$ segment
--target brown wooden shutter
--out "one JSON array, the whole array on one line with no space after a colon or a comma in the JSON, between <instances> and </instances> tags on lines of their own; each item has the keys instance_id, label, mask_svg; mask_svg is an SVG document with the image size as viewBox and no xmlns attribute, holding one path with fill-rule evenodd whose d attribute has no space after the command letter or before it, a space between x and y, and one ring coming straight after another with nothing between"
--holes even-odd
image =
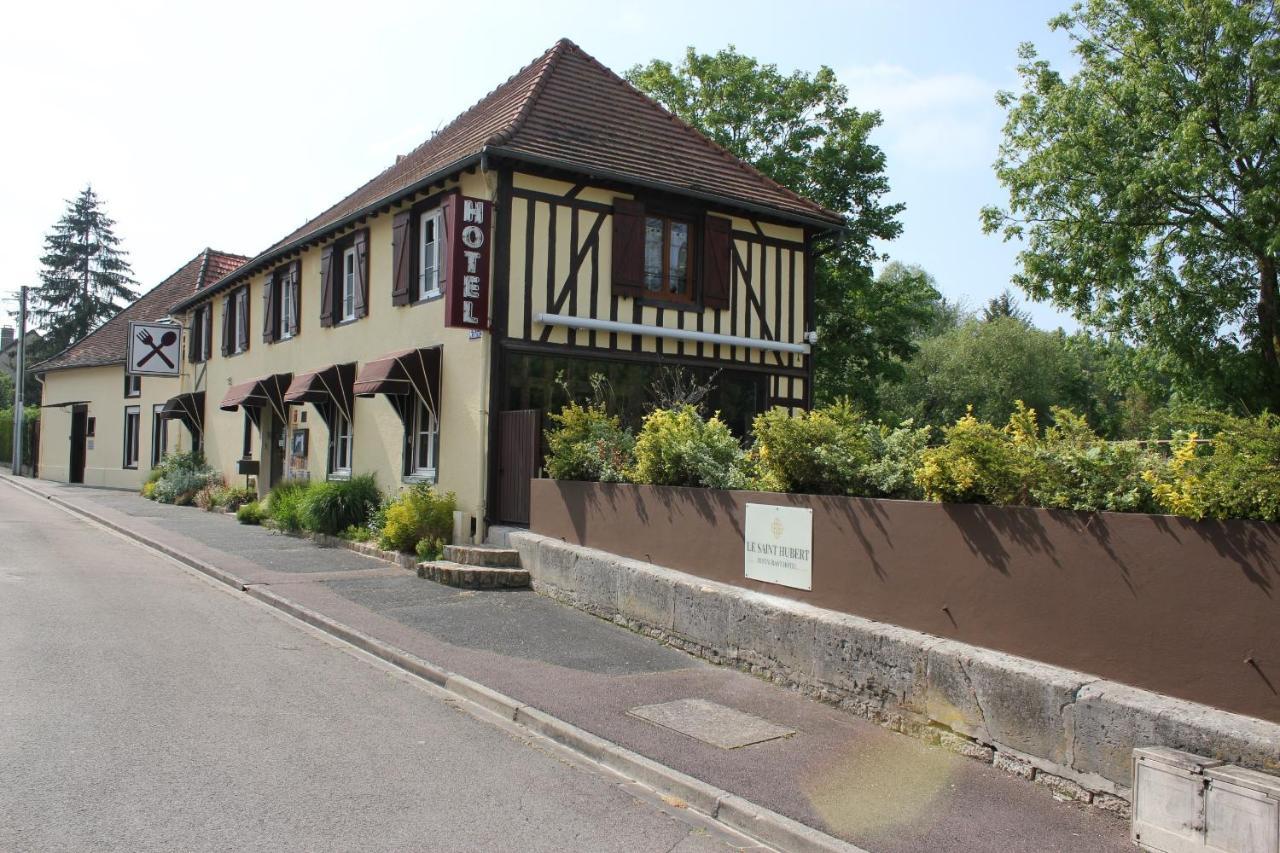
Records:
<instances>
[{"instance_id":1,"label":"brown wooden shutter","mask_svg":"<svg viewBox=\"0 0 1280 853\"><path fill-rule=\"evenodd\" d=\"M442 288L447 294L451 285L455 280L454 268L455 260L452 248L453 235L458 232L460 225L461 206L459 193L450 193L441 202L440 231L436 236L442 251L439 259ZM445 316L450 316L448 308Z\"/></svg>"},{"instance_id":2,"label":"brown wooden shutter","mask_svg":"<svg viewBox=\"0 0 1280 853\"><path fill-rule=\"evenodd\" d=\"M301 305L300 297L301 293L301 263L300 259L292 262L289 267L288 286L292 289L294 310L291 326L290 333L296 335L300 329Z\"/></svg>"},{"instance_id":3,"label":"brown wooden shutter","mask_svg":"<svg viewBox=\"0 0 1280 853\"><path fill-rule=\"evenodd\" d=\"M336 277L334 271L334 245L327 245L321 251L321 297L320 326L329 327L333 326L334 304L334 285Z\"/></svg>"},{"instance_id":4,"label":"brown wooden shutter","mask_svg":"<svg viewBox=\"0 0 1280 853\"><path fill-rule=\"evenodd\" d=\"M188 339L188 361L194 363L199 362L202 345L200 338L201 333L203 330L203 325L201 309L197 308L193 314Z\"/></svg>"},{"instance_id":5,"label":"brown wooden shutter","mask_svg":"<svg viewBox=\"0 0 1280 853\"><path fill-rule=\"evenodd\" d=\"M645 225L644 208L642 204L633 200L615 198L613 204L612 229L612 292L618 296L639 297L643 291Z\"/></svg>"},{"instance_id":6,"label":"brown wooden shutter","mask_svg":"<svg viewBox=\"0 0 1280 853\"><path fill-rule=\"evenodd\" d=\"M211 357L212 351L212 300L203 307L203 321L201 339L201 361L206 361Z\"/></svg>"},{"instance_id":7,"label":"brown wooden shutter","mask_svg":"<svg viewBox=\"0 0 1280 853\"><path fill-rule=\"evenodd\" d=\"M223 301L221 355L228 356L232 350L232 336L235 332L234 326L232 322L233 306L233 294L229 294Z\"/></svg>"},{"instance_id":8,"label":"brown wooden shutter","mask_svg":"<svg viewBox=\"0 0 1280 853\"><path fill-rule=\"evenodd\" d=\"M276 273L270 273L265 277L263 292L263 301L264 305L263 314L263 342L272 343L278 338L277 317L277 308L278 302L276 295L284 283L280 280L281 276Z\"/></svg>"},{"instance_id":9,"label":"brown wooden shutter","mask_svg":"<svg viewBox=\"0 0 1280 853\"><path fill-rule=\"evenodd\" d=\"M703 235L702 293L705 308L716 310L731 308L731 267L732 223L728 219L708 215L705 219Z\"/></svg>"},{"instance_id":10,"label":"brown wooden shutter","mask_svg":"<svg viewBox=\"0 0 1280 853\"><path fill-rule=\"evenodd\" d=\"M412 237L411 212L407 210L396 214L393 220L392 242L393 264L392 305L397 306L408 305L412 300L414 267L415 247Z\"/></svg>"},{"instance_id":11,"label":"brown wooden shutter","mask_svg":"<svg viewBox=\"0 0 1280 853\"><path fill-rule=\"evenodd\" d=\"M355 232L354 239L356 277L354 299L354 309L355 317L360 318L368 316L369 284L368 255L368 243L369 233L367 229Z\"/></svg>"}]
</instances>

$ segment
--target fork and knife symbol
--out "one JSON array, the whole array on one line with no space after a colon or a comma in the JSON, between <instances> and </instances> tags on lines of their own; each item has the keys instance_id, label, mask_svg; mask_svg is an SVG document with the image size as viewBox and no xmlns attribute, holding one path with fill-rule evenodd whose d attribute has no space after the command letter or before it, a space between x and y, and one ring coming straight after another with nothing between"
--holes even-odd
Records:
<instances>
[{"instance_id":1,"label":"fork and knife symbol","mask_svg":"<svg viewBox=\"0 0 1280 853\"><path fill-rule=\"evenodd\" d=\"M177 333L173 331L165 331L157 344L148 330L139 330L136 336L139 341L151 348L151 351L139 360L136 366L143 367L153 358L158 356L169 368L175 368L174 364L162 350L171 345L177 340Z\"/></svg>"}]
</instances>

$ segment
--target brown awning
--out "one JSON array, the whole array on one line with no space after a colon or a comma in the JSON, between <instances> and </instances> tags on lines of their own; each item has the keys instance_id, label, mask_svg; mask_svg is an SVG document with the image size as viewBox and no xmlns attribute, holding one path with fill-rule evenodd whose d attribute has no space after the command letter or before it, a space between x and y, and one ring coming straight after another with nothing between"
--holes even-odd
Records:
<instances>
[{"instance_id":1,"label":"brown awning","mask_svg":"<svg viewBox=\"0 0 1280 853\"><path fill-rule=\"evenodd\" d=\"M387 354L362 366L355 380L353 389L356 396L374 396L380 394L395 396L406 396L414 392L436 412L439 414L441 347L434 347L399 351Z\"/></svg>"},{"instance_id":2,"label":"brown awning","mask_svg":"<svg viewBox=\"0 0 1280 853\"><path fill-rule=\"evenodd\" d=\"M292 380L283 398L286 404L297 404L307 402L322 406L329 403L338 407L348 420L352 419L353 387L355 379L356 363L348 363L328 366L320 370L300 374Z\"/></svg>"},{"instance_id":3,"label":"brown awning","mask_svg":"<svg viewBox=\"0 0 1280 853\"><path fill-rule=\"evenodd\" d=\"M285 409L284 395L291 383L292 375L288 373L282 373L259 378L232 386L221 401L220 408L225 411L234 411L241 406L260 410L269 406L282 420L287 420Z\"/></svg>"},{"instance_id":4,"label":"brown awning","mask_svg":"<svg viewBox=\"0 0 1280 853\"><path fill-rule=\"evenodd\" d=\"M162 419L174 419L182 421L194 435L201 435L203 431L203 418L205 398L205 392L201 391L180 394L168 400L159 414Z\"/></svg>"}]
</instances>

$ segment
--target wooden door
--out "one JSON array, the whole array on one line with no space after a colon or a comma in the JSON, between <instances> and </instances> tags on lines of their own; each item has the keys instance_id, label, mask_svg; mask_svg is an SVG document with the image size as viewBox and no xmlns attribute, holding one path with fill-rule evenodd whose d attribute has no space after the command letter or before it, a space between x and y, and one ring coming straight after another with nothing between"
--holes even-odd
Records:
<instances>
[{"instance_id":1,"label":"wooden door","mask_svg":"<svg viewBox=\"0 0 1280 853\"><path fill-rule=\"evenodd\" d=\"M528 525L530 517L530 480L537 475L541 462L541 409L505 411L499 414L497 519L500 523Z\"/></svg>"},{"instance_id":2,"label":"wooden door","mask_svg":"<svg viewBox=\"0 0 1280 853\"><path fill-rule=\"evenodd\" d=\"M87 407L80 405L72 407L72 415L70 441L70 453L68 481L72 483L83 483L86 461Z\"/></svg>"}]
</instances>

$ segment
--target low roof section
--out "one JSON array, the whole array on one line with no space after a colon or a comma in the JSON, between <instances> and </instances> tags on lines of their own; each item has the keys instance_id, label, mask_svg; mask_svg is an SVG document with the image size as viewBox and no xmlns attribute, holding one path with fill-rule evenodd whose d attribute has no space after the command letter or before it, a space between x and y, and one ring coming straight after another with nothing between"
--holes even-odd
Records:
<instances>
[{"instance_id":1,"label":"low roof section","mask_svg":"<svg viewBox=\"0 0 1280 853\"><path fill-rule=\"evenodd\" d=\"M285 404L311 403L316 404L327 423L332 427L330 406L336 408L348 421L352 421L354 396L353 388L356 372L356 363L334 364L318 370L299 374L293 378L283 398Z\"/></svg>"},{"instance_id":2,"label":"low roof section","mask_svg":"<svg viewBox=\"0 0 1280 853\"><path fill-rule=\"evenodd\" d=\"M205 399L206 395L204 391L197 391L179 394L167 400L160 414L161 419L178 420L185 424L193 435L203 435Z\"/></svg>"},{"instance_id":3,"label":"low roof section","mask_svg":"<svg viewBox=\"0 0 1280 853\"><path fill-rule=\"evenodd\" d=\"M219 407L224 411L234 411L242 406L256 423L263 408L269 408L283 420L287 421L285 395L292 381L292 373L279 373L256 378L235 385L228 389Z\"/></svg>"},{"instance_id":4,"label":"low roof section","mask_svg":"<svg viewBox=\"0 0 1280 853\"><path fill-rule=\"evenodd\" d=\"M130 321L156 321L170 314L176 303L215 283L245 263L250 258L206 248L158 285L142 295L101 326L56 355L32 367L32 371L40 373L71 368L103 366L125 363Z\"/></svg>"},{"instance_id":5,"label":"low roof section","mask_svg":"<svg viewBox=\"0 0 1280 853\"><path fill-rule=\"evenodd\" d=\"M343 228L474 165L486 156L693 198L728 208L772 217L825 232L843 229L844 217L775 182L662 107L566 38L561 40L418 147L352 193L283 238L214 287L213 294L309 245L317 244ZM176 307L184 311L201 300L197 294Z\"/></svg>"}]
</instances>

